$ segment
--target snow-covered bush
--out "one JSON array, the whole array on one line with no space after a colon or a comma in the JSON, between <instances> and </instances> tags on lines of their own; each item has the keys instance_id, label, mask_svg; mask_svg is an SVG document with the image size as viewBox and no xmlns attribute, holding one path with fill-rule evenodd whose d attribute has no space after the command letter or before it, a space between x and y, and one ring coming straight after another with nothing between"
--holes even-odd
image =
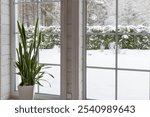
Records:
<instances>
[{"instance_id":1,"label":"snow-covered bush","mask_svg":"<svg viewBox=\"0 0 150 117\"><path fill-rule=\"evenodd\" d=\"M135 26L129 25L131 26L119 26L118 29L118 43L120 48L127 49L149 49L150 47L150 28L145 26ZM88 26L87 29L87 49L99 49L102 45L107 49L109 48L109 44L113 42L116 42L116 32L115 27L111 26Z\"/></svg>"},{"instance_id":2,"label":"snow-covered bush","mask_svg":"<svg viewBox=\"0 0 150 117\"><path fill-rule=\"evenodd\" d=\"M47 27L43 26L40 26L40 30L42 33L43 39L42 37L42 42L40 46L40 48L45 49L50 49L54 47L55 45L58 46L60 45L60 27L58 26L51 26ZM29 45L31 40L32 42L33 32L34 26L29 26L31 27L26 27L26 31L28 32L28 37Z\"/></svg>"},{"instance_id":3,"label":"snow-covered bush","mask_svg":"<svg viewBox=\"0 0 150 117\"><path fill-rule=\"evenodd\" d=\"M40 29L43 35L43 40L42 41L41 48L47 48L45 49L53 48L56 44L56 46L60 45L60 27L56 26L51 26L49 27L41 27Z\"/></svg>"},{"instance_id":4,"label":"snow-covered bush","mask_svg":"<svg viewBox=\"0 0 150 117\"><path fill-rule=\"evenodd\" d=\"M150 28L145 26L135 26L129 25L131 26L119 26L118 29L118 43L120 48L124 49L128 48L129 49L149 49L150 47ZM116 42L116 31L114 26L88 26L87 29L87 37L86 41L87 45L87 49L98 49L102 46L106 49L110 48L109 47L109 44L113 42ZM60 45L60 27L58 26L51 26L47 27L41 26L40 29L43 35L43 38L42 43L40 47L45 49L49 49L54 47L55 46ZM28 36L29 42L32 41L31 38L33 35L33 31L34 27L32 26L29 27L25 29L29 34Z\"/></svg>"}]
</instances>

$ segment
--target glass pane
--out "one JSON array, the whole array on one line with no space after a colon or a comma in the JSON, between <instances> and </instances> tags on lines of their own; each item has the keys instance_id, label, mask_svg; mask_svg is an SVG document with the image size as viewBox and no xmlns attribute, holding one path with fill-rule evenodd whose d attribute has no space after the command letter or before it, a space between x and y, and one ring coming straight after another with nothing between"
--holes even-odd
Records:
<instances>
[{"instance_id":1,"label":"glass pane","mask_svg":"<svg viewBox=\"0 0 150 117\"><path fill-rule=\"evenodd\" d=\"M40 49L39 54L39 62L42 63L47 63L56 64L60 64L60 48L56 47L52 49Z\"/></svg>"},{"instance_id":2,"label":"glass pane","mask_svg":"<svg viewBox=\"0 0 150 117\"><path fill-rule=\"evenodd\" d=\"M115 67L115 29L116 31L115 26L116 19L115 21L116 16L115 9L116 4L115 0L87 0L87 33L86 37L87 58L87 66L100 67Z\"/></svg>"},{"instance_id":3,"label":"glass pane","mask_svg":"<svg viewBox=\"0 0 150 117\"><path fill-rule=\"evenodd\" d=\"M46 0L43 4L42 2L39 4L40 8L40 15L39 15L41 20L40 21L40 30L42 31L43 37L42 43L41 46L41 50L39 52L39 59L40 63L47 63L60 64L60 2L46 2Z\"/></svg>"},{"instance_id":4,"label":"glass pane","mask_svg":"<svg viewBox=\"0 0 150 117\"><path fill-rule=\"evenodd\" d=\"M33 29L33 27L35 24L37 17L38 8L36 3L30 3L26 4L16 4L15 8L16 8L15 14L16 18L14 19L16 19L15 24L18 20L19 22L24 24L25 28L27 28L27 30L29 30ZM16 28L17 30L17 26L16 24Z\"/></svg>"},{"instance_id":5,"label":"glass pane","mask_svg":"<svg viewBox=\"0 0 150 117\"><path fill-rule=\"evenodd\" d=\"M59 65L60 63L60 2L52 2L48 3L41 3L39 4L40 8L40 25L40 29L42 32L44 38L42 41L41 48L39 52L39 62L42 63L48 63L55 64ZM51 94L60 95L60 67L54 66L47 70L46 71L52 74L55 78L48 79L51 85L51 88L48 83L44 82L41 83L44 83L44 86L39 88L39 93ZM47 78L45 77L44 77L45 79ZM45 0L44 2L46 2Z\"/></svg>"},{"instance_id":6,"label":"glass pane","mask_svg":"<svg viewBox=\"0 0 150 117\"><path fill-rule=\"evenodd\" d=\"M119 2L119 25L127 26L132 25L137 26L139 25L150 26L150 12L149 14L150 10L150 1L148 0L118 0Z\"/></svg>"},{"instance_id":7,"label":"glass pane","mask_svg":"<svg viewBox=\"0 0 150 117\"><path fill-rule=\"evenodd\" d=\"M40 22L40 26L44 26L42 27L49 26L59 26L58 29L60 26L60 2L46 2L42 1L39 5L39 12Z\"/></svg>"},{"instance_id":8,"label":"glass pane","mask_svg":"<svg viewBox=\"0 0 150 117\"><path fill-rule=\"evenodd\" d=\"M45 62L48 63L52 63L54 59L54 63L57 64L55 63L59 64L60 62L60 52L59 54L60 50L60 2L50 2L46 3L42 3L38 5L40 5L40 30L42 31L43 37L42 43L41 46L42 49L47 49L43 51L52 52L48 54L51 59L47 59L47 60L43 58L42 57L44 53L41 50L40 55L41 53L40 58L40 62L45 63Z\"/></svg>"},{"instance_id":9,"label":"glass pane","mask_svg":"<svg viewBox=\"0 0 150 117\"><path fill-rule=\"evenodd\" d=\"M118 76L119 80L118 78L118 99L132 99L136 100L140 99L144 100L145 99L149 99L149 85L150 81L149 83L150 74L148 72L144 72L128 71L119 71Z\"/></svg>"},{"instance_id":10,"label":"glass pane","mask_svg":"<svg viewBox=\"0 0 150 117\"><path fill-rule=\"evenodd\" d=\"M114 99L115 97L115 71L113 70L107 70L95 69L87 68L87 88L86 86L87 92L87 98L90 99L103 99L101 100L110 99Z\"/></svg>"},{"instance_id":11,"label":"glass pane","mask_svg":"<svg viewBox=\"0 0 150 117\"><path fill-rule=\"evenodd\" d=\"M51 87L49 87L47 83L42 81L40 82L45 86L41 87L40 87L36 85L35 91L38 93L53 94L60 95L60 65L59 67L60 63L60 2L56 2L49 0L24 0L18 1L20 0L14 2L20 2L17 4L15 4L16 16L15 20L16 18L15 24L16 26L15 32L18 33L17 23L16 22L19 21L19 22L24 24L26 29L26 31L29 35L28 36L28 40L29 44L30 44L34 29L36 19L38 18L39 20L39 27L42 33L42 42L40 46L39 55L39 62L42 63L47 63L56 64L56 66L54 66L48 69L46 69L47 72L52 74L53 76L54 74L55 79L51 78L47 80L51 83ZM17 87L20 81L17 78L16 83L16 87ZM16 48L18 45L18 40L16 37ZM48 78L47 77L47 75L45 75L44 79Z\"/></svg>"},{"instance_id":12,"label":"glass pane","mask_svg":"<svg viewBox=\"0 0 150 117\"><path fill-rule=\"evenodd\" d=\"M115 5L116 1L115 3L116 0L87 0L87 25L90 26L104 26L108 25L115 26L115 21L116 23L115 17L116 17L115 13L116 15L115 11L116 3Z\"/></svg>"},{"instance_id":13,"label":"glass pane","mask_svg":"<svg viewBox=\"0 0 150 117\"><path fill-rule=\"evenodd\" d=\"M87 38L87 66L100 67L115 67L115 46L116 48L115 43L115 35L98 35L94 34L92 35L88 35Z\"/></svg>"},{"instance_id":14,"label":"glass pane","mask_svg":"<svg viewBox=\"0 0 150 117\"><path fill-rule=\"evenodd\" d=\"M119 35L119 45L120 47L118 55L118 64L120 68L124 68L137 69L141 69L150 70L150 58L149 60L150 54L150 49L149 51L150 45L150 35Z\"/></svg>"},{"instance_id":15,"label":"glass pane","mask_svg":"<svg viewBox=\"0 0 150 117\"><path fill-rule=\"evenodd\" d=\"M60 66L47 66L51 68L44 69L44 71L53 75L55 77L53 78L48 76L50 75L46 74L43 79L48 80L46 81L42 81L41 79L41 83L43 86L44 87L40 86L39 91L39 93L51 94L60 95Z\"/></svg>"}]
</instances>

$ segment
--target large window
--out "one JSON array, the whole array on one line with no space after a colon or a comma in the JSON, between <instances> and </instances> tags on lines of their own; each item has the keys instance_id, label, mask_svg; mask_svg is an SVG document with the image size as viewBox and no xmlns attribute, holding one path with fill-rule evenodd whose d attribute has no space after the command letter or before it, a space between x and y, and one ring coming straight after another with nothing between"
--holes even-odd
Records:
<instances>
[{"instance_id":1,"label":"large window","mask_svg":"<svg viewBox=\"0 0 150 117\"><path fill-rule=\"evenodd\" d=\"M14 23L16 24L17 20L18 21L24 24L27 32L28 34L28 40L29 44L33 35L33 31L36 19L39 18L39 22L38 26L42 33L44 37L41 44L39 52L39 64L43 64L47 67L46 71L52 74L55 78L47 78L46 74L43 79L46 79L51 84L51 88L47 82L41 82L43 85L43 87L39 86L36 86L36 93L39 94L49 94L57 96L61 95L60 94L60 0L15 0L14 3L15 10L15 14ZM16 48L18 44L19 35L18 31L17 26L15 26L15 30L14 35L15 33L15 38ZM17 87L20 81L19 80L18 76L16 74L16 79L14 82L15 85L13 90L17 91Z\"/></svg>"},{"instance_id":2,"label":"large window","mask_svg":"<svg viewBox=\"0 0 150 117\"><path fill-rule=\"evenodd\" d=\"M87 75L86 86L86 95L88 99L149 99L150 91L150 46L150 1L148 0L87 0L87 21L86 44L86 66L87 72L86 77Z\"/></svg>"}]
</instances>

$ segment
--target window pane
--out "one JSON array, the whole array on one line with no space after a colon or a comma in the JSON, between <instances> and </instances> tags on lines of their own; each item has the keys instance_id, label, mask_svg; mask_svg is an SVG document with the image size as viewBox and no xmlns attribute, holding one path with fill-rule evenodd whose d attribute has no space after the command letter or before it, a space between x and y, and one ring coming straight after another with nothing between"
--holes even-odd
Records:
<instances>
[{"instance_id":1,"label":"window pane","mask_svg":"<svg viewBox=\"0 0 150 117\"><path fill-rule=\"evenodd\" d=\"M87 30L86 41L87 53L86 57L87 63L85 64L89 67L87 70L87 98L88 96L92 99L101 99L100 97L96 98L94 93L96 89L91 92L92 96L89 96L90 88L89 89L90 83L94 83L92 86L96 87L96 82L98 86L104 86L96 81L90 81L89 76L94 74L94 78L101 76L101 77L110 76L107 74L110 74L108 69L113 68L121 68L145 70L150 70L150 63L149 59L150 53L150 27L149 29L150 23L150 15L149 13L150 9L149 4L150 6L150 1L148 0L142 1L144 0L118 0L119 4L117 5L119 6L118 13L118 17L116 17L116 0L88 0L87 9ZM119 75L118 79L120 84L118 88L119 92L119 99L126 99L126 95L128 97L127 91L131 88L131 93L129 90L129 94L133 94L134 95L129 95L129 99L134 99L137 95L137 99L148 99L149 95L148 85L149 85L148 73L138 72L137 71L126 73L132 76L134 81L136 81L136 74L138 74L137 80L137 84L132 83L133 86L137 87L141 81L142 86L144 85L143 89L141 89L139 93L134 93L134 88L130 87L126 91L122 84L128 85L123 78L127 81L132 79L127 78L125 73L119 70ZM115 30L116 22L117 18L119 22L118 29L119 34L118 43L118 53L115 52L116 46L115 44L116 40L116 28ZM89 71L95 67L104 67L105 70L100 71L106 71L105 74L100 73L99 71L94 73ZM111 83L114 83L117 76L114 71L114 81ZM142 81L142 74L144 79L142 83ZM118 58L115 58L117 53ZM104 87L107 89L109 86ZM116 67L116 61L118 66ZM92 71L96 71L94 68ZM100 75L95 76L99 73Z\"/></svg>"},{"instance_id":2,"label":"window pane","mask_svg":"<svg viewBox=\"0 0 150 117\"><path fill-rule=\"evenodd\" d=\"M41 46L42 51L39 51L39 62L42 63L47 63L60 64L60 2L46 2L42 3L42 2L39 4L40 8L40 26L43 36L43 38Z\"/></svg>"},{"instance_id":3,"label":"window pane","mask_svg":"<svg viewBox=\"0 0 150 117\"><path fill-rule=\"evenodd\" d=\"M56 64L60 64L60 48L56 47L52 49L40 49L39 54L39 62L42 63L47 63Z\"/></svg>"},{"instance_id":4,"label":"window pane","mask_svg":"<svg viewBox=\"0 0 150 117\"><path fill-rule=\"evenodd\" d=\"M149 14L150 8L150 1L148 0L119 0L119 25L129 26L130 25L135 25L133 26L141 25L150 26L150 12Z\"/></svg>"},{"instance_id":5,"label":"window pane","mask_svg":"<svg viewBox=\"0 0 150 117\"><path fill-rule=\"evenodd\" d=\"M115 0L87 0L87 25L90 26L97 26L97 25L101 26L99 25L103 26L108 25L115 26L115 21L116 23L115 16L116 18L115 7L116 6L115 2L116 4Z\"/></svg>"},{"instance_id":6,"label":"window pane","mask_svg":"<svg viewBox=\"0 0 150 117\"><path fill-rule=\"evenodd\" d=\"M47 63L60 64L60 2L46 2L39 4L40 6L40 19L41 17L40 24L42 33L44 38L43 38L41 46L41 51L39 51L39 62L42 63Z\"/></svg>"},{"instance_id":7,"label":"window pane","mask_svg":"<svg viewBox=\"0 0 150 117\"><path fill-rule=\"evenodd\" d=\"M104 0L106 1L98 0L87 0L87 32L86 39L87 57L87 66L106 67L115 67L115 53L114 55L115 49L115 33L116 15L115 10L116 4L115 0Z\"/></svg>"},{"instance_id":8,"label":"window pane","mask_svg":"<svg viewBox=\"0 0 150 117\"><path fill-rule=\"evenodd\" d=\"M150 81L149 83L150 74L148 72L144 72L128 71L119 71L118 76L119 80L118 81L118 99L143 99L141 100L149 99L149 85Z\"/></svg>"},{"instance_id":9,"label":"window pane","mask_svg":"<svg viewBox=\"0 0 150 117\"><path fill-rule=\"evenodd\" d=\"M149 60L150 54L150 49L149 51L150 45L150 35L119 35L120 39L119 37L119 45L120 47L118 55L118 63L120 68L124 68L137 69L142 69L149 70L150 68L150 58Z\"/></svg>"},{"instance_id":10,"label":"window pane","mask_svg":"<svg viewBox=\"0 0 150 117\"><path fill-rule=\"evenodd\" d=\"M87 80L86 84L87 98L90 99L114 99L115 97L115 71L111 70L94 69L91 67L108 67L115 68L115 47L116 49L115 42L115 36L116 12L115 14L116 1L114 0L104 0L106 1L98 0L87 0L87 20L86 49L86 58L87 74Z\"/></svg>"},{"instance_id":11,"label":"window pane","mask_svg":"<svg viewBox=\"0 0 150 117\"><path fill-rule=\"evenodd\" d=\"M26 31L28 35L28 41L29 45L32 40L31 39L33 36L34 28L36 19L38 18L39 20L39 24L38 26L42 33L42 42L40 46L39 55L39 63L46 63L46 67L48 63L49 64L53 64L54 66L49 67L51 68L46 69L47 72L52 74L55 78L50 78L47 80L51 83L51 87L49 87L47 83L42 81L40 82L45 86L41 87L40 87L36 85L35 89L36 93L52 94L59 95L60 95L60 2L57 2L60 0L55 1L49 0L23 0L19 1L20 0L14 2L17 3L18 1L18 4L15 4L15 18L16 27L15 32L18 33L17 23L16 22L19 21L19 22L24 24L25 26ZM15 88L17 89L17 87L20 82L20 81L18 78L18 76L16 76L16 84ZM18 38L16 38L16 48L18 45ZM46 76L45 74L44 79L47 79L47 75Z\"/></svg>"},{"instance_id":12,"label":"window pane","mask_svg":"<svg viewBox=\"0 0 150 117\"><path fill-rule=\"evenodd\" d=\"M39 91L39 93L51 94L60 95L60 66L46 66L51 68L44 69L44 71L53 75L55 77L53 78L51 77L47 74L45 75L43 79L48 81L49 82L43 81L41 79L41 83L43 86L44 87L40 86ZM50 82L50 86L49 84Z\"/></svg>"},{"instance_id":13,"label":"window pane","mask_svg":"<svg viewBox=\"0 0 150 117\"><path fill-rule=\"evenodd\" d=\"M113 70L107 70L95 69L87 68L87 98L90 99L103 99L101 100L110 99L114 99L115 97L115 71Z\"/></svg>"},{"instance_id":14,"label":"window pane","mask_svg":"<svg viewBox=\"0 0 150 117\"><path fill-rule=\"evenodd\" d=\"M60 2L42 2L39 4L39 8L41 9L39 9L40 21L40 26L60 26Z\"/></svg>"},{"instance_id":15,"label":"window pane","mask_svg":"<svg viewBox=\"0 0 150 117\"><path fill-rule=\"evenodd\" d=\"M16 12L15 10L16 14L16 21L14 22L20 21L18 22L24 23L25 27L29 28L33 28L33 27L35 24L37 17L38 8L37 5L39 4L35 3L31 3L25 4L26 3L22 4L16 4L15 9L16 7Z\"/></svg>"},{"instance_id":16,"label":"window pane","mask_svg":"<svg viewBox=\"0 0 150 117\"><path fill-rule=\"evenodd\" d=\"M87 66L100 67L115 67L115 46L116 48L115 43L115 35L88 35L87 40L87 46L88 50L87 51Z\"/></svg>"}]
</instances>

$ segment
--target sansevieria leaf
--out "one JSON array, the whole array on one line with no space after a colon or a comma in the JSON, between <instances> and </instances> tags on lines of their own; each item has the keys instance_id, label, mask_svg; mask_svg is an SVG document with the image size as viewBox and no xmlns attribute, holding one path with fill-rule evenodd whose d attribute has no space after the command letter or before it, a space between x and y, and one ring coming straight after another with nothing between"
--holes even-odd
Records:
<instances>
[{"instance_id":1,"label":"sansevieria leaf","mask_svg":"<svg viewBox=\"0 0 150 117\"><path fill-rule=\"evenodd\" d=\"M27 37L28 37L26 33L25 28L23 24L21 24L17 21L18 28L20 35L19 46L16 50L18 59L15 63L16 68L18 68L18 72L16 74L20 76L21 80L20 86L26 86L38 84L42 86L42 83L41 85L40 81L45 73L46 72L41 71L44 67L44 65L39 64L38 59L38 54L42 38L42 34L40 31L38 34L38 18L35 25L34 34L34 36L30 44L28 44ZM52 77L54 76L49 73L48 74ZM44 82L44 79L43 80Z\"/></svg>"}]
</instances>

